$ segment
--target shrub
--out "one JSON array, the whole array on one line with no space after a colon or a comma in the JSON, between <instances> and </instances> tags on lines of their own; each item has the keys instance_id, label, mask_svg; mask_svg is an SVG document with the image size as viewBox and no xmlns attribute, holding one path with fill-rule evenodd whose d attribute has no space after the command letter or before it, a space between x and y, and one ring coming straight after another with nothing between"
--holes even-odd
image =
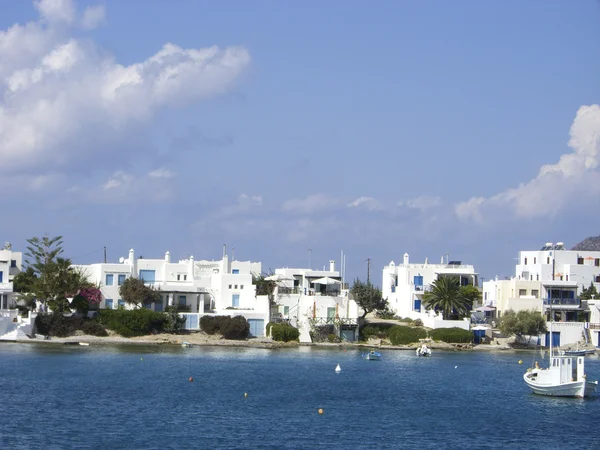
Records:
<instances>
[{"instance_id":1,"label":"shrub","mask_svg":"<svg viewBox=\"0 0 600 450\"><path fill-rule=\"evenodd\" d=\"M222 316L220 327L220 332L225 339L245 339L249 336L250 327L248 322L245 317L241 316L236 316L232 318L226 316Z\"/></svg>"},{"instance_id":2,"label":"shrub","mask_svg":"<svg viewBox=\"0 0 600 450\"><path fill-rule=\"evenodd\" d=\"M388 336L392 345L405 345L417 342L421 339L428 337L426 331L420 328L416 328L404 326L396 325L389 329Z\"/></svg>"},{"instance_id":3,"label":"shrub","mask_svg":"<svg viewBox=\"0 0 600 450\"><path fill-rule=\"evenodd\" d=\"M414 326L421 327L423 326L423 323L421 319L416 319L413 323Z\"/></svg>"},{"instance_id":4,"label":"shrub","mask_svg":"<svg viewBox=\"0 0 600 450\"><path fill-rule=\"evenodd\" d=\"M201 330L210 335L212 335L218 332L226 339L244 339L248 337L249 333L249 322L242 316L236 316L232 318L228 316L201 316L200 323Z\"/></svg>"},{"instance_id":5,"label":"shrub","mask_svg":"<svg viewBox=\"0 0 600 450\"><path fill-rule=\"evenodd\" d=\"M384 319L393 319L397 318L393 310L389 309L389 306L386 305L386 308L381 310L377 310L375 314L377 318Z\"/></svg>"},{"instance_id":6,"label":"shrub","mask_svg":"<svg viewBox=\"0 0 600 450\"><path fill-rule=\"evenodd\" d=\"M165 322L163 326L163 331L169 333L178 334L182 333L185 329L185 325L186 319L184 316L181 316L177 313L182 309L178 304L174 306L168 307L166 309L166 317Z\"/></svg>"},{"instance_id":7,"label":"shrub","mask_svg":"<svg viewBox=\"0 0 600 450\"><path fill-rule=\"evenodd\" d=\"M108 336L108 334L102 325L97 322L93 320L89 320L82 323L81 329L85 334L94 336L103 337Z\"/></svg>"},{"instance_id":8,"label":"shrub","mask_svg":"<svg viewBox=\"0 0 600 450\"><path fill-rule=\"evenodd\" d=\"M161 332L167 319L165 313L156 312L143 308L142 309L126 310L121 310L101 309L98 313L97 319L100 324L124 337L129 337L146 335L156 331Z\"/></svg>"},{"instance_id":9,"label":"shrub","mask_svg":"<svg viewBox=\"0 0 600 450\"><path fill-rule=\"evenodd\" d=\"M35 320L35 326L38 332L41 334L58 337L66 337L72 334L77 330L81 328L83 324L83 319L80 315L65 316L64 314L56 312L46 313L38 314Z\"/></svg>"},{"instance_id":10,"label":"shrub","mask_svg":"<svg viewBox=\"0 0 600 450\"><path fill-rule=\"evenodd\" d=\"M435 340L444 342L449 343L471 343L473 339L473 335L471 331L470 331L455 327L451 328L443 328L435 329L430 332L430 337Z\"/></svg>"},{"instance_id":11,"label":"shrub","mask_svg":"<svg viewBox=\"0 0 600 450\"><path fill-rule=\"evenodd\" d=\"M341 341L337 335L332 333L328 335L328 341L331 343L337 343L341 342Z\"/></svg>"},{"instance_id":12,"label":"shrub","mask_svg":"<svg viewBox=\"0 0 600 450\"><path fill-rule=\"evenodd\" d=\"M299 330L286 323L275 323L271 324L272 338L277 341L281 341L285 342L292 341L297 341L299 338Z\"/></svg>"},{"instance_id":13,"label":"shrub","mask_svg":"<svg viewBox=\"0 0 600 450\"><path fill-rule=\"evenodd\" d=\"M311 340L316 343L321 342L327 342L330 334L334 333L335 329L334 325L320 325L314 327L310 332Z\"/></svg>"},{"instance_id":14,"label":"shrub","mask_svg":"<svg viewBox=\"0 0 600 450\"><path fill-rule=\"evenodd\" d=\"M210 335L214 334L219 330L219 326L217 316L202 316L200 319L200 326L201 330Z\"/></svg>"},{"instance_id":15,"label":"shrub","mask_svg":"<svg viewBox=\"0 0 600 450\"><path fill-rule=\"evenodd\" d=\"M70 305L70 308L75 310L76 312L84 315L84 316L88 314L89 308L89 303L87 299L81 295L76 295L73 299Z\"/></svg>"},{"instance_id":16,"label":"shrub","mask_svg":"<svg viewBox=\"0 0 600 450\"><path fill-rule=\"evenodd\" d=\"M389 331L394 325L386 323L380 323L382 324L372 325L370 324L366 325L360 329L360 336L361 340L367 340L373 337L383 339L387 338Z\"/></svg>"}]
</instances>

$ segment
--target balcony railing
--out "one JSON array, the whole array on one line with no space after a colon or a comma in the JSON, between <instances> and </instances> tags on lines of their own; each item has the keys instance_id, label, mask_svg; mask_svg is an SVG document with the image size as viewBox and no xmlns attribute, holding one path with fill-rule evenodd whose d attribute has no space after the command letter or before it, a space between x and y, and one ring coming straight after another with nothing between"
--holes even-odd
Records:
<instances>
[{"instance_id":1,"label":"balcony railing","mask_svg":"<svg viewBox=\"0 0 600 450\"><path fill-rule=\"evenodd\" d=\"M551 305L555 306L580 306L581 302L582 301L578 298L555 298L551 299L544 299L544 304L547 305L553 304Z\"/></svg>"}]
</instances>

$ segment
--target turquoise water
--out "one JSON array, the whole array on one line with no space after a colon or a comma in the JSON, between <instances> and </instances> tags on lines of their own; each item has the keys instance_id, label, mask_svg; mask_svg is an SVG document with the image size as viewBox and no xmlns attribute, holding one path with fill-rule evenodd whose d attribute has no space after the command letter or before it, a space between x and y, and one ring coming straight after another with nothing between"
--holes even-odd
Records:
<instances>
[{"instance_id":1,"label":"turquoise water","mask_svg":"<svg viewBox=\"0 0 600 450\"><path fill-rule=\"evenodd\" d=\"M120 346L116 347L94 347L6 344L0 346L2 405L0 412L0 449L255 449L294 449L503 448L598 448L600 400L556 399L531 395L522 381L524 368L533 361L530 353L435 352L432 358L419 358L409 351L383 351L382 361L365 361L358 350L308 348L274 350L210 347L193 348ZM585 368L590 379L600 379L600 358L588 355ZM339 362L342 373L333 372Z\"/></svg>"}]
</instances>

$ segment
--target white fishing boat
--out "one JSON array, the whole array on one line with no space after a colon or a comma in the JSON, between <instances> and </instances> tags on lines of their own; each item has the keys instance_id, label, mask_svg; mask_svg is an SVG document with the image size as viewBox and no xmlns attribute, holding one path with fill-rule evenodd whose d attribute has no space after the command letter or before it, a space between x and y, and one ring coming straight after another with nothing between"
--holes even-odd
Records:
<instances>
[{"instance_id":1,"label":"white fishing boat","mask_svg":"<svg viewBox=\"0 0 600 450\"><path fill-rule=\"evenodd\" d=\"M420 339L420 341L421 345L416 349L416 355L419 356L425 356L423 357L431 356L431 349L426 345L432 341L429 339Z\"/></svg>"},{"instance_id":2,"label":"white fishing boat","mask_svg":"<svg viewBox=\"0 0 600 450\"><path fill-rule=\"evenodd\" d=\"M553 354L552 343L552 325L553 321L550 321L549 358L549 366L541 369L536 361L534 368L529 368L523 376L525 382L532 389L533 393L547 396L584 398L593 395L596 391L598 385L598 381L588 381L584 368L585 356L569 355L563 353L559 355ZM552 309L550 309L550 317L553 318Z\"/></svg>"}]
</instances>

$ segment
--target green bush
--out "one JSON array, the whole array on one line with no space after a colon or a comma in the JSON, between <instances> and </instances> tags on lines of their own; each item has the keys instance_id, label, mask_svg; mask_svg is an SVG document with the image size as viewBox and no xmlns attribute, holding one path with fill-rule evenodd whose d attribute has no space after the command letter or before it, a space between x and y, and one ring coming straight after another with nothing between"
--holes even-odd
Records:
<instances>
[{"instance_id":1,"label":"green bush","mask_svg":"<svg viewBox=\"0 0 600 450\"><path fill-rule=\"evenodd\" d=\"M164 313L151 311L145 308L130 310L122 310L102 309L98 311L97 320L100 324L109 329L114 331L124 337L129 337L147 335L153 332L158 332L162 331L167 318Z\"/></svg>"},{"instance_id":2,"label":"green bush","mask_svg":"<svg viewBox=\"0 0 600 450\"><path fill-rule=\"evenodd\" d=\"M201 330L210 335L212 335L218 332L226 339L244 339L248 337L250 328L247 320L242 316L236 316L232 318L228 316L201 316L200 323Z\"/></svg>"},{"instance_id":3,"label":"green bush","mask_svg":"<svg viewBox=\"0 0 600 450\"><path fill-rule=\"evenodd\" d=\"M245 339L249 336L250 327L248 322L245 317L241 316L236 316L232 318L224 315L222 320L221 318L220 328L220 332L225 339Z\"/></svg>"},{"instance_id":4,"label":"green bush","mask_svg":"<svg viewBox=\"0 0 600 450\"><path fill-rule=\"evenodd\" d=\"M426 338L427 334L425 330L421 328L416 328L404 326L396 325L389 329L388 336L392 345L406 345L417 342L421 339Z\"/></svg>"},{"instance_id":5,"label":"green bush","mask_svg":"<svg viewBox=\"0 0 600 450\"><path fill-rule=\"evenodd\" d=\"M414 319L413 325L418 327L422 327L423 325L423 323L421 319L416 319L415 321Z\"/></svg>"},{"instance_id":6,"label":"green bush","mask_svg":"<svg viewBox=\"0 0 600 450\"><path fill-rule=\"evenodd\" d=\"M297 341L299 338L299 330L286 323L275 323L271 325L272 336L273 340L285 342L292 341Z\"/></svg>"},{"instance_id":7,"label":"green bush","mask_svg":"<svg viewBox=\"0 0 600 450\"><path fill-rule=\"evenodd\" d=\"M84 322L82 317L78 315L66 316L63 313L53 312L51 313L42 313L37 315L35 321L35 326L38 333L40 334L58 337L66 337L72 334L77 330L81 328Z\"/></svg>"},{"instance_id":8,"label":"green bush","mask_svg":"<svg viewBox=\"0 0 600 450\"><path fill-rule=\"evenodd\" d=\"M360 328L360 335L361 340L367 340L370 338L377 338L384 339L388 337L389 330L395 325L382 322L381 324L373 325L369 324L364 326Z\"/></svg>"},{"instance_id":9,"label":"green bush","mask_svg":"<svg viewBox=\"0 0 600 450\"><path fill-rule=\"evenodd\" d=\"M87 299L81 295L76 295L73 299L70 305L70 309L75 309L76 312L82 314L86 316L89 310L89 303Z\"/></svg>"},{"instance_id":10,"label":"green bush","mask_svg":"<svg viewBox=\"0 0 600 450\"><path fill-rule=\"evenodd\" d=\"M163 326L163 331L167 333L180 334L185 330L186 317L179 315L179 311L182 311L182 305L175 305L173 306L168 306L166 309L166 318L165 322Z\"/></svg>"},{"instance_id":11,"label":"green bush","mask_svg":"<svg viewBox=\"0 0 600 450\"><path fill-rule=\"evenodd\" d=\"M455 327L451 328L443 328L435 329L430 332L430 336L433 340L440 341L447 343L471 343L473 339L473 335L471 331L470 331Z\"/></svg>"},{"instance_id":12,"label":"green bush","mask_svg":"<svg viewBox=\"0 0 600 450\"><path fill-rule=\"evenodd\" d=\"M102 325L97 322L93 320L88 320L83 322L81 329L86 335L90 335L94 336L103 337L108 336L108 334Z\"/></svg>"},{"instance_id":13,"label":"green bush","mask_svg":"<svg viewBox=\"0 0 600 450\"><path fill-rule=\"evenodd\" d=\"M341 342L338 336L337 335L332 333L328 335L328 341L331 343L337 343Z\"/></svg>"}]
</instances>

